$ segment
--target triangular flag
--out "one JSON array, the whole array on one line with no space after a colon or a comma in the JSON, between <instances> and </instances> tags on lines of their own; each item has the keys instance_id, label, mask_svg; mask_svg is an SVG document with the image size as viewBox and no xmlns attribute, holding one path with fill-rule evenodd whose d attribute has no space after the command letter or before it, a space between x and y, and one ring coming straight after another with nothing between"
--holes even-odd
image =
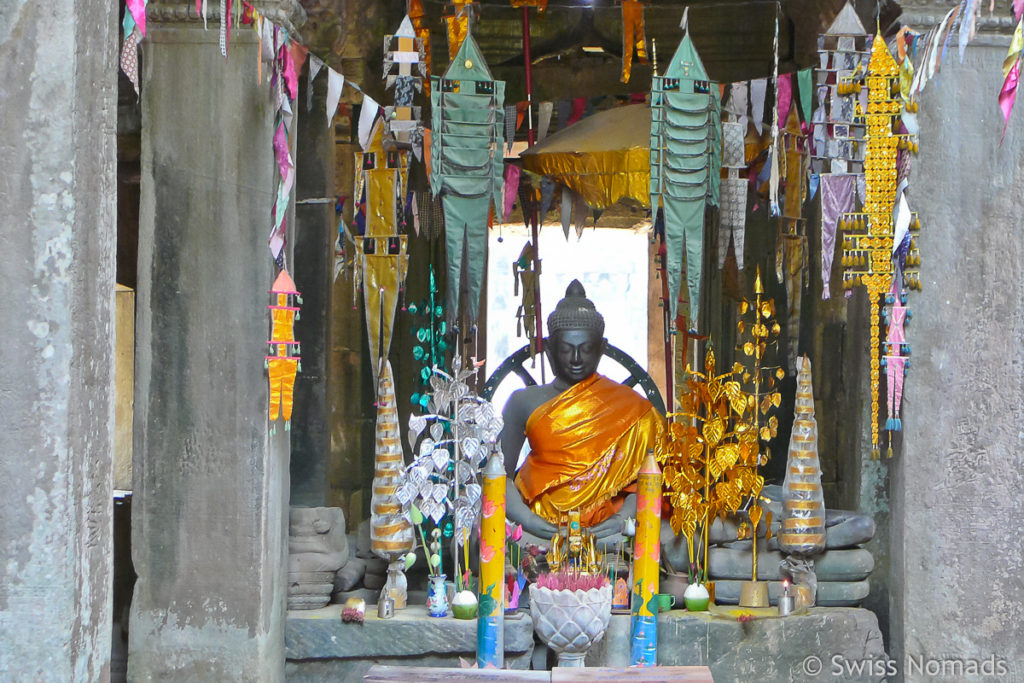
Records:
<instances>
[{"instance_id":1,"label":"triangular flag","mask_svg":"<svg viewBox=\"0 0 1024 683\"><path fill-rule=\"evenodd\" d=\"M538 110L538 123L537 140L542 141L547 137L553 112L553 102L549 101L544 101L539 103Z\"/></svg>"},{"instance_id":2,"label":"triangular flag","mask_svg":"<svg viewBox=\"0 0 1024 683\"><path fill-rule=\"evenodd\" d=\"M145 0L127 0L127 7L134 19L135 23L139 28L142 36L146 36L146 4Z\"/></svg>"},{"instance_id":3,"label":"triangular flag","mask_svg":"<svg viewBox=\"0 0 1024 683\"><path fill-rule=\"evenodd\" d=\"M361 147L366 150L370 142L370 136L374 122L380 109L380 105L368 95L364 94L358 125L358 134Z\"/></svg>"},{"instance_id":4,"label":"triangular flag","mask_svg":"<svg viewBox=\"0 0 1024 683\"><path fill-rule=\"evenodd\" d=\"M797 72L797 79L801 112L803 121L808 122L812 120L813 84L813 76L811 67Z\"/></svg>"},{"instance_id":5,"label":"triangular flag","mask_svg":"<svg viewBox=\"0 0 1024 683\"><path fill-rule=\"evenodd\" d=\"M998 98L1000 108L1003 113L1005 121L1003 135L1004 138L1008 122L1014 105L1019 79L1021 61L1019 57L1014 63L1009 72L1006 78Z\"/></svg>"},{"instance_id":6,"label":"triangular flag","mask_svg":"<svg viewBox=\"0 0 1024 683\"><path fill-rule=\"evenodd\" d=\"M571 225L573 208L573 192L568 188L563 186L561 200L561 219L562 227L566 240L568 240Z\"/></svg>"},{"instance_id":7,"label":"triangular flag","mask_svg":"<svg viewBox=\"0 0 1024 683\"><path fill-rule=\"evenodd\" d=\"M788 116L792 101L792 74L788 73L784 74L779 74L777 82L777 90L776 97L778 109L778 121L783 124L787 121Z\"/></svg>"},{"instance_id":8,"label":"triangular flag","mask_svg":"<svg viewBox=\"0 0 1024 683\"><path fill-rule=\"evenodd\" d=\"M753 122L758 134L762 134L763 130L763 126L766 94L767 90L767 78L750 80L750 100L752 112Z\"/></svg>"},{"instance_id":9,"label":"triangular flag","mask_svg":"<svg viewBox=\"0 0 1024 683\"><path fill-rule=\"evenodd\" d=\"M326 115L328 128L330 127L337 109L345 79L344 75L337 72L332 68L328 67L328 86L326 104Z\"/></svg>"},{"instance_id":10,"label":"triangular flag","mask_svg":"<svg viewBox=\"0 0 1024 683\"><path fill-rule=\"evenodd\" d=\"M313 89L313 82L317 75L324 65L323 61L315 55L309 54L309 64L307 90L307 112L312 111Z\"/></svg>"}]
</instances>

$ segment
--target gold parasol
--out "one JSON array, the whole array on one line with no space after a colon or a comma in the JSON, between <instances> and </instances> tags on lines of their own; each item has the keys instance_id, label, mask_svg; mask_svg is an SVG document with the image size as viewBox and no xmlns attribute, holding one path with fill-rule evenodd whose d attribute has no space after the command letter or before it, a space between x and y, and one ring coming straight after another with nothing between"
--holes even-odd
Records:
<instances>
[{"instance_id":1,"label":"gold parasol","mask_svg":"<svg viewBox=\"0 0 1024 683\"><path fill-rule=\"evenodd\" d=\"M545 139L520 155L524 169L550 178L579 194L591 208L604 209L614 204L624 197L629 197L645 207L649 205L650 166L649 155L651 110L645 103L620 106L589 116Z\"/></svg>"}]
</instances>

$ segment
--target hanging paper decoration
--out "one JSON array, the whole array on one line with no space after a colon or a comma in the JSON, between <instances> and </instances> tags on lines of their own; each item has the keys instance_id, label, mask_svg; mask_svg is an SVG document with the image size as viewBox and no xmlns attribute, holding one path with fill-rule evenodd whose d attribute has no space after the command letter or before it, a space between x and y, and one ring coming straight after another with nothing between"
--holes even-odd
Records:
<instances>
[{"instance_id":1,"label":"hanging paper decoration","mask_svg":"<svg viewBox=\"0 0 1024 683\"><path fill-rule=\"evenodd\" d=\"M265 366L268 372L269 390L269 420L273 422L280 418L285 420L287 430L292 414L294 381L300 368L299 355L299 342L294 339L294 322L298 316L301 299L294 283L287 270L282 269L276 279L270 290L271 304L267 306L271 313L271 337L268 342L270 353L265 358Z\"/></svg>"},{"instance_id":2,"label":"hanging paper decoration","mask_svg":"<svg viewBox=\"0 0 1024 683\"><path fill-rule=\"evenodd\" d=\"M683 258L683 248L685 243L689 300L689 327L697 329L703 257L704 216L706 204L718 205L719 196L722 136L718 85L710 80L690 37L685 10L682 23L684 36L663 75L652 77L651 109L652 113L650 148L650 197L652 214L664 210L669 292L670 320L675 324Z\"/></svg>"},{"instance_id":3,"label":"hanging paper decoration","mask_svg":"<svg viewBox=\"0 0 1024 683\"><path fill-rule=\"evenodd\" d=\"M374 358L386 358L389 351L399 292L403 287L408 266L407 237L399 234L398 228L401 221L402 201L407 185L408 151L394 145L391 139L385 140L383 122L378 120L371 131L369 148L355 154L355 178L354 197L364 196L365 222L362 236L356 238L357 282L362 285L370 351ZM375 381L378 367L376 361L373 365Z\"/></svg>"},{"instance_id":4,"label":"hanging paper decoration","mask_svg":"<svg viewBox=\"0 0 1024 683\"><path fill-rule=\"evenodd\" d=\"M392 369L387 357L380 357L378 369L374 475L372 486L370 531L370 548L373 553L390 563L389 572L400 573L404 568L403 558L414 546L414 534L412 525L404 513L402 501L397 494L404 470L404 458L399 433L398 415ZM399 582L404 583L404 576Z\"/></svg>"},{"instance_id":5,"label":"hanging paper decoration","mask_svg":"<svg viewBox=\"0 0 1024 683\"><path fill-rule=\"evenodd\" d=\"M516 337L526 336L529 343L531 359L535 359L537 351L536 326L536 290L538 274L535 268L535 249L532 243L528 241L524 246L518 258L513 264L514 290L514 296L519 296L522 287L522 302L516 311L517 325Z\"/></svg>"},{"instance_id":6,"label":"hanging paper decoration","mask_svg":"<svg viewBox=\"0 0 1024 683\"><path fill-rule=\"evenodd\" d=\"M418 159L422 157L424 133L421 118L421 108L413 105L415 91L422 91L422 77L427 75L423 44L416 35L409 16L405 16L396 34L386 36L384 40L384 75L387 89L394 89L394 105L384 107L384 117L387 137L397 145L412 150ZM414 65L420 76L413 74Z\"/></svg>"},{"instance_id":7,"label":"hanging paper decoration","mask_svg":"<svg viewBox=\"0 0 1024 683\"><path fill-rule=\"evenodd\" d=\"M423 65L421 72L423 76L422 83L425 94L429 97L430 93L430 75L432 68L430 30L427 26L422 0L409 0L408 9L408 16L412 23L416 36L419 40L422 48Z\"/></svg>"},{"instance_id":8,"label":"hanging paper decoration","mask_svg":"<svg viewBox=\"0 0 1024 683\"><path fill-rule=\"evenodd\" d=\"M718 265L720 269L724 266L731 237L738 269L744 268L744 239L747 203L747 193L748 179L739 177L739 169L746 169L744 131L742 123L731 121L722 124L723 138L723 158L722 167L727 169L727 177L722 179L721 184ZM730 112L730 118L736 115Z\"/></svg>"},{"instance_id":9,"label":"hanging paper decoration","mask_svg":"<svg viewBox=\"0 0 1024 683\"><path fill-rule=\"evenodd\" d=\"M823 299L831 298L830 276L835 250L837 225L841 216L854 210L857 178L863 171L864 151L864 122L856 117L854 96L861 92L854 79L862 75L869 55L870 38L851 4L846 3L827 31L818 38L819 67L816 72L818 106L813 115L810 172L819 176L822 213L821 227Z\"/></svg>"},{"instance_id":10,"label":"hanging paper decoration","mask_svg":"<svg viewBox=\"0 0 1024 683\"><path fill-rule=\"evenodd\" d=\"M487 224L489 208L493 204L496 213L501 213L503 197L504 97L505 83L493 79L473 36L468 34L443 78L433 77L430 182L433 195L441 197L444 209L448 271L448 314L453 320L459 317L459 295L465 249L468 301L465 308L470 324L475 324L479 306L480 292L487 247Z\"/></svg>"},{"instance_id":11,"label":"hanging paper decoration","mask_svg":"<svg viewBox=\"0 0 1024 683\"><path fill-rule=\"evenodd\" d=\"M620 81L628 84L630 77L634 49L638 60L645 63L647 58L644 27L643 6L639 0L622 0L623 44L623 66Z\"/></svg>"},{"instance_id":12,"label":"hanging paper decoration","mask_svg":"<svg viewBox=\"0 0 1024 683\"><path fill-rule=\"evenodd\" d=\"M871 458L879 458L878 411L880 364L880 339L877 331L880 299L890 288L894 274L893 261L895 227L894 212L897 196L897 149L917 144L911 138L893 132L901 110L898 85L899 68L879 33L873 41L866 77L868 103L866 109L858 112L866 120L866 143L865 172L866 194L863 211L846 214L840 223L844 236L844 262L846 266L844 281L846 287L862 286L866 287L870 308L869 326L871 343L870 347L872 450ZM918 230L919 220L908 209L904 217L908 232Z\"/></svg>"},{"instance_id":13,"label":"hanging paper decoration","mask_svg":"<svg viewBox=\"0 0 1024 683\"><path fill-rule=\"evenodd\" d=\"M869 54L870 38L852 6L846 3L825 34L818 37L818 52L820 63L817 73L820 117L816 112L813 136L816 142L811 159L811 172L840 174L861 172L863 166L864 148L860 143L864 136L863 121L855 121L853 95L859 94L860 88L855 82L863 73Z\"/></svg>"}]
</instances>

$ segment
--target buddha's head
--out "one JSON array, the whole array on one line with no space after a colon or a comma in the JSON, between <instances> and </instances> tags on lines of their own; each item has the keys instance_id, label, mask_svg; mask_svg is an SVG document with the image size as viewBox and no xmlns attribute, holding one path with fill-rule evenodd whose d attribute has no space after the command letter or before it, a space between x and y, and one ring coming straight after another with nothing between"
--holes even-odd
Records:
<instances>
[{"instance_id":1,"label":"buddha's head","mask_svg":"<svg viewBox=\"0 0 1024 683\"><path fill-rule=\"evenodd\" d=\"M565 296L557 305L547 319L548 331L547 356L555 377L568 385L573 385L589 377L595 372L607 345L604 335L605 325L603 316L597 312L593 302L586 298L584 287L578 280L573 280L567 288Z\"/></svg>"}]
</instances>

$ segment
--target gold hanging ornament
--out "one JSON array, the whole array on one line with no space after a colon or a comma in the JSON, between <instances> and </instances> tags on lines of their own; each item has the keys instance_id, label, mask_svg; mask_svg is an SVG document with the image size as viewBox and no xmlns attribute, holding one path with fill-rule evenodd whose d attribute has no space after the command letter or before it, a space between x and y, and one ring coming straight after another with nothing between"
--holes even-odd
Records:
<instances>
[{"instance_id":1,"label":"gold hanging ornament","mask_svg":"<svg viewBox=\"0 0 1024 683\"><path fill-rule=\"evenodd\" d=\"M843 245L844 284L847 290L859 285L866 288L870 306L870 353L872 448L871 459L879 459L879 421L880 336L879 332L880 300L890 288L894 274L893 252L895 228L894 213L897 198L898 176L897 154L900 144L917 146L911 137L894 133L903 108L899 91L900 70L879 32L873 41L869 63L864 80L868 89L867 112L858 108L857 115L864 119L866 131L866 152L864 166L866 190L862 211L844 214L841 224L844 234ZM917 216L912 214L911 225L917 226Z\"/></svg>"}]
</instances>

